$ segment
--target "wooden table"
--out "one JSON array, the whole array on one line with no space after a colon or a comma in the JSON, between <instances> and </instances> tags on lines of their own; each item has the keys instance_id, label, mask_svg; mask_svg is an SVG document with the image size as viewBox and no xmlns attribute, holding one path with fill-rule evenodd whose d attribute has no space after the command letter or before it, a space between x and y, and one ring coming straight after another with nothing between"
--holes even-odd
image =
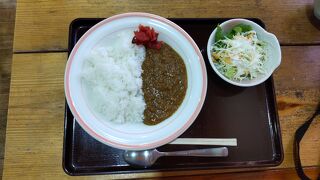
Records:
<instances>
[{"instance_id":1,"label":"wooden table","mask_svg":"<svg viewBox=\"0 0 320 180\"><path fill-rule=\"evenodd\" d=\"M12 66L12 73L10 91L6 140L4 170L3 175L4 179L68 179L79 178L83 179L130 178L188 175L197 175L203 178L218 177L238 177L255 178L261 175L266 178L271 177L285 178L286 177L297 178L293 169L294 165L292 151L293 133L314 112L316 105L320 99L320 23L312 17L312 0L307 1L295 0L291 1L287 0L279 2L275 0L221 1L200 0L188 1L155 1L141 0L131 1L127 0L119 1L81 0L55 1L43 0L39 1L33 0L20 0L17 4ZM62 168L62 151L64 123L64 108L65 100L63 82L64 70L67 58L68 26L73 19L81 17L108 17L115 14L136 11L153 13L166 17L194 18L213 17L255 17L263 19L269 32L276 34L282 45L282 63L279 69L275 72L274 76L284 151L285 155L283 163L279 167L258 169L269 171L216 175L226 170L210 170L181 172L171 172L101 176L72 177L65 174ZM313 177L319 172L320 160L320 119L314 122L305 136L302 143L301 156L303 165L313 167L309 171ZM255 169L231 169L230 172L247 171ZM279 177L274 175L280 173Z\"/></svg>"}]
</instances>

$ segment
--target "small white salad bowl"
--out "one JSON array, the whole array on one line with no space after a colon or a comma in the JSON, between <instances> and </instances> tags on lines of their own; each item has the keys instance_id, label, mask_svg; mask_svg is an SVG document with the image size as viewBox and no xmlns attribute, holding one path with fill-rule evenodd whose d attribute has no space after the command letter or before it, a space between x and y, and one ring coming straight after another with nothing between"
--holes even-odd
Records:
<instances>
[{"instance_id":1,"label":"small white salad bowl","mask_svg":"<svg viewBox=\"0 0 320 180\"><path fill-rule=\"evenodd\" d=\"M262 27L255 23L249 20L245 19L231 19L220 24L221 27L224 33L228 32L235 26L239 24L243 24L250 25L257 33L258 39L265 41L267 44L266 48L267 54L267 59L265 63L266 74L261 74L257 77L251 80L241 80L243 81L229 79L219 72L214 63L211 54L212 47L215 41L215 36L217 29L216 27L209 37L207 48L207 55L211 66L218 76L222 78L225 81L229 83L237 86L246 87L254 86L262 83L270 77L275 69L280 65L281 61L281 51L279 42L275 35L266 31Z\"/></svg>"},{"instance_id":2,"label":"small white salad bowl","mask_svg":"<svg viewBox=\"0 0 320 180\"><path fill-rule=\"evenodd\" d=\"M183 133L195 120L201 109L205 99L207 87L207 76L205 64L201 53L198 47L191 37L179 26L165 18L156 15L145 13L126 13L113 16L102 21L94 26L83 35L77 43L70 54L66 67L65 74L65 93L68 105L76 120L86 132L99 141L105 144L116 148L128 150L142 150L155 148L171 142ZM108 35L121 30L129 30L133 32L138 29L139 24L154 28L159 34L158 39L170 45L182 58L186 66L188 79L188 86L185 97L181 105L175 113L167 119L157 125L149 126L142 123L129 123L119 124L107 121L102 117L96 114L86 99L87 97L83 90L80 76L83 68L83 64L92 50L107 42L111 43L108 39Z\"/></svg>"}]
</instances>

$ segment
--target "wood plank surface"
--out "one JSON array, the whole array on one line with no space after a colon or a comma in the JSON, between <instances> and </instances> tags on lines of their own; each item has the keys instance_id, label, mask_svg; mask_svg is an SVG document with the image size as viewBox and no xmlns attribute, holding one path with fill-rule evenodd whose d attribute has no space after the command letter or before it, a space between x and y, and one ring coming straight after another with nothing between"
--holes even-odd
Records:
<instances>
[{"instance_id":1,"label":"wood plank surface","mask_svg":"<svg viewBox=\"0 0 320 180\"><path fill-rule=\"evenodd\" d=\"M3 175L4 179L17 179L22 177L32 179L31 176L41 179L46 179L47 175L52 178L56 175L63 173L61 161L62 157L63 131L64 100L63 77L66 58L66 53L55 54L50 53L46 54L25 54L14 55L12 63L12 71L9 102L7 130L6 137L6 152L5 165Z\"/></svg>"},{"instance_id":2,"label":"wood plank surface","mask_svg":"<svg viewBox=\"0 0 320 180\"><path fill-rule=\"evenodd\" d=\"M186 1L182 0L160 1L138 0L133 1L127 0L120 1L116 0L103 1L101 0L70 0L66 1L60 0L53 1L49 0L20 0L17 4L14 52L37 51L64 51L67 49L68 29L70 23L73 19L83 17L90 17L94 18L101 17L109 17L116 14L136 11L152 13L171 18L175 17L184 18L188 17L197 18L203 18L208 17L212 18L235 17L254 17L262 19L265 23L268 30L276 35L283 44L320 44L320 22L313 17L313 0L288 0L284 1L270 0L258 0L238 1L230 0L222 1L200 0L190 0Z\"/></svg>"},{"instance_id":3,"label":"wood plank surface","mask_svg":"<svg viewBox=\"0 0 320 180\"><path fill-rule=\"evenodd\" d=\"M273 170L263 171L245 172L231 173L213 174L197 176L190 176L172 177L164 178L164 180L172 179L179 180L194 180L195 178L198 180L207 180L212 179L227 180L233 180L237 179L242 180L258 180L256 179L263 180L299 180L300 178L298 177L294 168L289 168L291 169L283 169ZM320 172L320 168L313 167L315 168L305 168L304 170L307 176L311 178L312 179L316 179L318 176Z\"/></svg>"},{"instance_id":4,"label":"wood plank surface","mask_svg":"<svg viewBox=\"0 0 320 180\"><path fill-rule=\"evenodd\" d=\"M1 178L3 167L5 145L6 125L7 123L7 112L8 108L9 92L10 82L11 66L12 52L9 50L0 50L0 55L1 59L0 64L0 176ZM1 41L0 44L1 46Z\"/></svg>"},{"instance_id":5,"label":"wood plank surface","mask_svg":"<svg viewBox=\"0 0 320 180\"><path fill-rule=\"evenodd\" d=\"M312 115L315 110L316 106L320 101L320 63L318 63L320 55L320 46L297 46L295 47L282 47L282 61L279 69L274 73L274 79L279 116L280 120L285 158L281 166L285 167L293 165L293 146L292 146L295 130ZM316 164L320 165L320 121L318 116L318 120L314 122L307 133L306 133L301 145L301 158L303 165L307 166Z\"/></svg>"},{"instance_id":6,"label":"wood plank surface","mask_svg":"<svg viewBox=\"0 0 320 180\"><path fill-rule=\"evenodd\" d=\"M52 179L71 178L63 172L62 166L63 122L65 98L64 97L63 80L65 64L67 57L67 53L30 53L26 54L15 54L13 59L11 84L6 141L6 148L4 170L4 179L18 179L22 177L25 179ZM282 48L283 56L283 61L280 67L275 74L275 81L281 128L285 155L283 163L278 168L290 168L294 167L292 152L292 147L293 135L296 129L314 112L316 105L319 101L320 93L320 77L316 74L320 71L320 67L314 58L320 56L319 46L293 46ZM320 156L319 152L320 148L320 118L312 124L309 131L305 136L302 143L301 154L302 162L304 166L320 166ZM103 176L87 176L81 177L81 179L112 178L133 178L186 175L221 173L226 171L212 170L204 170L202 171L158 172L154 173L134 174L126 174ZM230 169L229 172L255 170L253 169ZM292 81L302 81L294 86L287 82ZM303 81L311 81L312 79L313 83L303 83ZM299 73L296 72L299 67L302 69ZM305 52L309 56L303 56Z\"/></svg>"},{"instance_id":7,"label":"wood plank surface","mask_svg":"<svg viewBox=\"0 0 320 180\"><path fill-rule=\"evenodd\" d=\"M6 132L7 112L8 103L9 95L10 80L11 70L12 48L13 42L14 20L15 14L15 0L0 0L0 177L2 177L3 164L4 154L5 136Z\"/></svg>"}]
</instances>

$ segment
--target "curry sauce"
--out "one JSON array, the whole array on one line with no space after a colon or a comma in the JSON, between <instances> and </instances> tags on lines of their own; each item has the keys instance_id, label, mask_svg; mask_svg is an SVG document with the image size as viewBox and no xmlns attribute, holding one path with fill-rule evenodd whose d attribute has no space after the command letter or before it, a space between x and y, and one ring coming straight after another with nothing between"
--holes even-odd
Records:
<instances>
[{"instance_id":1,"label":"curry sauce","mask_svg":"<svg viewBox=\"0 0 320 180\"><path fill-rule=\"evenodd\" d=\"M178 109L182 102L185 96L187 88L187 74L185 65L183 60L178 53L167 44L163 43L163 44L159 50L155 49L147 48L146 51L146 57L142 65L142 71L143 69L142 78L143 82L142 89L144 94L144 98L146 103L146 108L144 112L144 123L148 125L154 125L159 123L169 117Z\"/></svg>"}]
</instances>

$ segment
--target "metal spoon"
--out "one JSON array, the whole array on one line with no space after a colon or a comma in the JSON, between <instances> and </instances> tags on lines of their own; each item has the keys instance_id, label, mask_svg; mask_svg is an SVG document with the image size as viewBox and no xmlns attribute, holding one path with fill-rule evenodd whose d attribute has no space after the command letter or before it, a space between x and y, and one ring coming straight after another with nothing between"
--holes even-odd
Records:
<instances>
[{"instance_id":1,"label":"metal spoon","mask_svg":"<svg viewBox=\"0 0 320 180\"><path fill-rule=\"evenodd\" d=\"M132 165L135 165L144 167L148 167L154 164L158 158L159 158L163 156L187 156L208 157L227 157L228 155L228 151L227 147L221 147L219 148L200 149L192 150L181 151L169 152L160 152L155 149L151 150L137 151L125 151L124 154L124 158L126 162Z\"/></svg>"}]
</instances>

